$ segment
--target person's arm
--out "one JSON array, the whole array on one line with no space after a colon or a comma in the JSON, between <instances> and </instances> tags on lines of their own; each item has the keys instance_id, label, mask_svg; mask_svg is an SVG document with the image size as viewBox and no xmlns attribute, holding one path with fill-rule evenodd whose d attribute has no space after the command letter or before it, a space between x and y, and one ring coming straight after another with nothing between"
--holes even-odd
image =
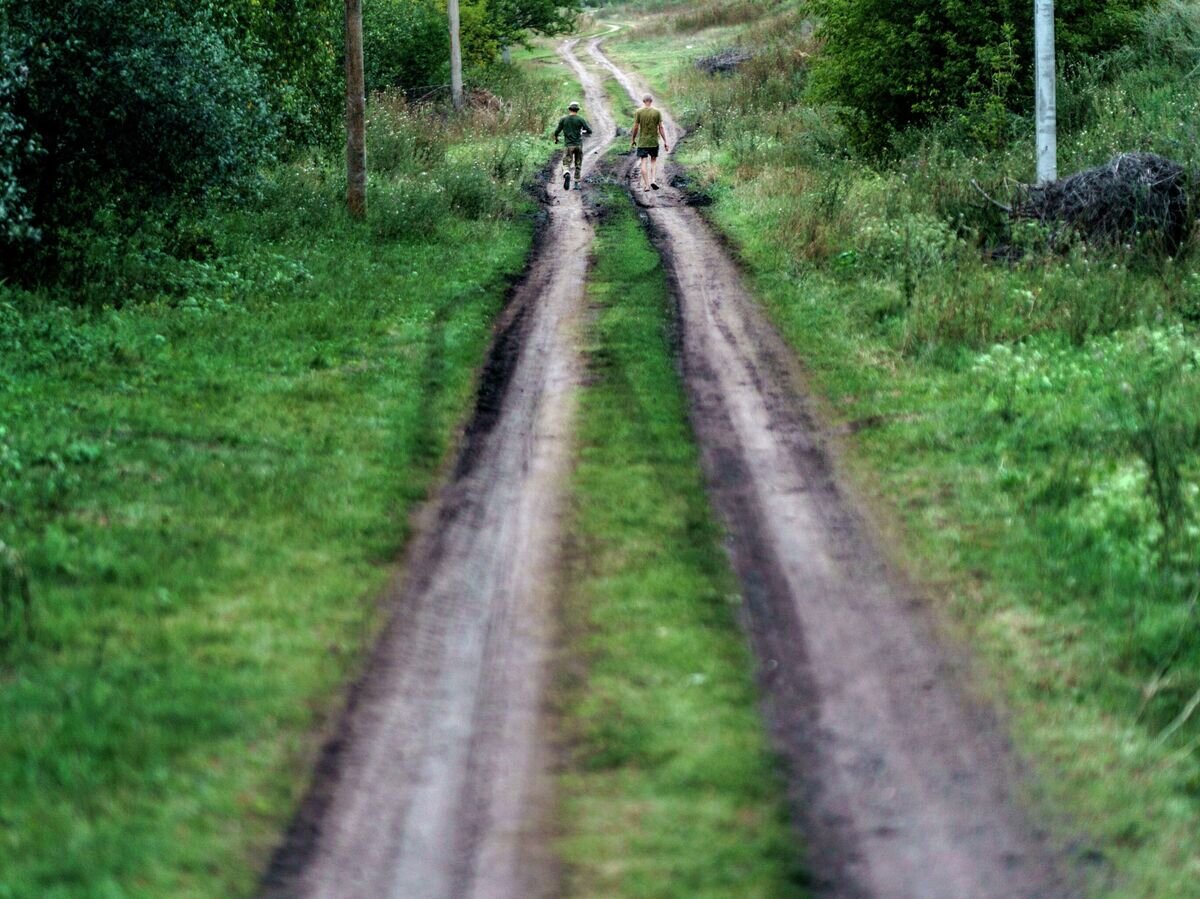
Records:
<instances>
[{"instance_id":1,"label":"person's arm","mask_svg":"<svg viewBox=\"0 0 1200 899\"><path fill-rule=\"evenodd\" d=\"M631 134L631 147L635 145L639 130L640 123L636 116L635 117Z\"/></svg>"},{"instance_id":2,"label":"person's arm","mask_svg":"<svg viewBox=\"0 0 1200 899\"><path fill-rule=\"evenodd\" d=\"M553 136L555 145L559 142L559 136L563 130L563 119L560 118L557 129L555 131Z\"/></svg>"},{"instance_id":3,"label":"person's arm","mask_svg":"<svg viewBox=\"0 0 1200 899\"><path fill-rule=\"evenodd\" d=\"M589 135L593 133L589 123L584 119L581 131Z\"/></svg>"},{"instance_id":4,"label":"person's arm","mask_svg":"<svg viewBox=\"0 0 1200 899\"><path fill-rule=\"evenodd\" d=\"M669 148L665 131L663 126L660 121L658 128L658 133L662 140L664 152L669 152Z\"/></svg>"}]
</instances>

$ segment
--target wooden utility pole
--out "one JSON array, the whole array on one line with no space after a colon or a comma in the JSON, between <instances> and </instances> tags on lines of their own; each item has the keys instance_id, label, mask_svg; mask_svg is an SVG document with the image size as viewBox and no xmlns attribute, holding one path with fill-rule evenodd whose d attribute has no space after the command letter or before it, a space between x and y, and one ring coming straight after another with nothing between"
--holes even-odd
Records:
<instances>
[{"instance_id":1,"label":"wooden utility pole","mask_svg":"<svg viewBox=\"0 0 1200 899\"><path fill-rule=\"evenodd\" d=\"M365 98L361 0L345 0L346 100L346 117L347 137L346 148L347 170L347 205L350 216L355 219L363 219L367 213L366 183Z\"/></svg>"},{"instance_id":2,"label":"wooden utility pole","mask_svg":"<svg viewBox=\"0 0 1200 899\"><path fill-rule=\"evenodd\" d=\"M448 10L451 51L451 86L454 109L463 109L462 56L461 45L459 4L458 0L448 0Z\"/></svg>"},{"instance_id":3,"label":"wooden utility pole","mask_svg":"<svg viewBox=\"0 0 1200 899\"><path fill-rule=\"evenodd\" d=\"M1037 157L1037 183L1041 185L1057 179L1056 86L1055 32L1054 25L1054 0L1034 0L1035 16L1036 111Z\"/></svg>"}]
</instances>

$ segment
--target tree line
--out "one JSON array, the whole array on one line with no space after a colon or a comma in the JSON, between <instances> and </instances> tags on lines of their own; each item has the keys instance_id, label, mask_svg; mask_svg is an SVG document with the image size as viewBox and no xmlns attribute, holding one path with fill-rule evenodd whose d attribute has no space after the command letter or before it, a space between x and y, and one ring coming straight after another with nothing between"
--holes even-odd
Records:
<instances>
[{"instance_id":1,"label":"tree line","mask_svg":"<svg viewBox=\"0 0 1200 899\"><path fill-rule=\"evenodd\" d=\"M68 275L79 256L95 251L95 227L109 233L135 228L148 217L167 217L182 207L236 196L272 162L313 147L334 147L340 138L344 82L343 0L65 0L52 4L34 0L0 0L0 277L36 284ZM449 39L445 0L366 0L363 6L366 90L435 91L449 80ZM464 57L468 70L494 64L504 47L521 42L532 32L555 33L568 29L580 0L460 0Z\"/></svg>"}]
</instances>

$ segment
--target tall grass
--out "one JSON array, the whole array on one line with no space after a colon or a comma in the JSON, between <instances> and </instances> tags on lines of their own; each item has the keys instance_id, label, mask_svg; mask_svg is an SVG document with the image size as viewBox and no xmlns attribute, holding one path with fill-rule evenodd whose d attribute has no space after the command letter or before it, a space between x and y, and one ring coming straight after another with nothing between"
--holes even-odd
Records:
<instances>
[{"instance_id":1,"label":"tall grass","mask_svg":"<svg viewBox=\"0 0 1200 899\"><path fill-rule=\"evenodd\" d=\"M474 378L505 291L524 263L533 231L533 208L521 183L550 150L541 100L556 88L510 76L517 97L458 114L383 100L372 103L370 208L366 223L351 222L344 213L344 172L336 160L319 155L268 171L255 198L145 225L140 236L118 245L102 232L77 235L102 277L81 295L0 287L0 792L0 895L14 899L253 895L260 866L302 792L317 736L379 622L377 595L407 534L409 511L423 498L469 404Z\"/></svg>"}]
</instances>

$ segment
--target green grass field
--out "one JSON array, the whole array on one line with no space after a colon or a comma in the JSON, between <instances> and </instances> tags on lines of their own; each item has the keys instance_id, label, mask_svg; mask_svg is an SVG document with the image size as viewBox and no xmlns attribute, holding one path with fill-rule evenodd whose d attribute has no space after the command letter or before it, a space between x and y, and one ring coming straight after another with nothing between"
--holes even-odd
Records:
<instances>
[{"instance_id":1,"label":"green grass field","mask_svg":"<svg viewBox=\"0 0 1200 899\"><path fill-rule=\"evenodd\" d=\"M253 894L260 870L301 794L324 727L380 624L379 598L408 535L409 513L430 489L473 398L475 378L508 285L524 266L534 230L534 206L520 186L552 149L542 132L555 92L545 75L520 84L529 101L501 120L485 111L457 125L468 137L454 146L432 143L413 110L373 105L370 221L356 227L343 217L337 167L305 161L270 173L257 205L214 213L193 226L213 242L207 260L179 266L169 293L132 298L120 308L69 306L57 295L0 290L0 542L18 552L32 584L33 634L18 619L0 618L0 895L12 899L225 898Z\"/></svg>"},{"instance_id":2,"label":"green grass field","mask_svg":"<svg viewBox=\"0 0 1200 899\"><path fill-rule=\"evenodd\" d=\"M562 853L568 868L568 895L580 897L801 897L797 849L783 809L782 790L756 709L749 653L735 617L740 599L709 509L671 348L671 313L662 269L624 194L605 188L606 215L600 227L588 292L596 317L587 342L590 378L581 400L578 465L572 483L574 560L567 575L566 636L576 660L561 698L569 754L562 782Z\"/></svg>"}]
</instances>

